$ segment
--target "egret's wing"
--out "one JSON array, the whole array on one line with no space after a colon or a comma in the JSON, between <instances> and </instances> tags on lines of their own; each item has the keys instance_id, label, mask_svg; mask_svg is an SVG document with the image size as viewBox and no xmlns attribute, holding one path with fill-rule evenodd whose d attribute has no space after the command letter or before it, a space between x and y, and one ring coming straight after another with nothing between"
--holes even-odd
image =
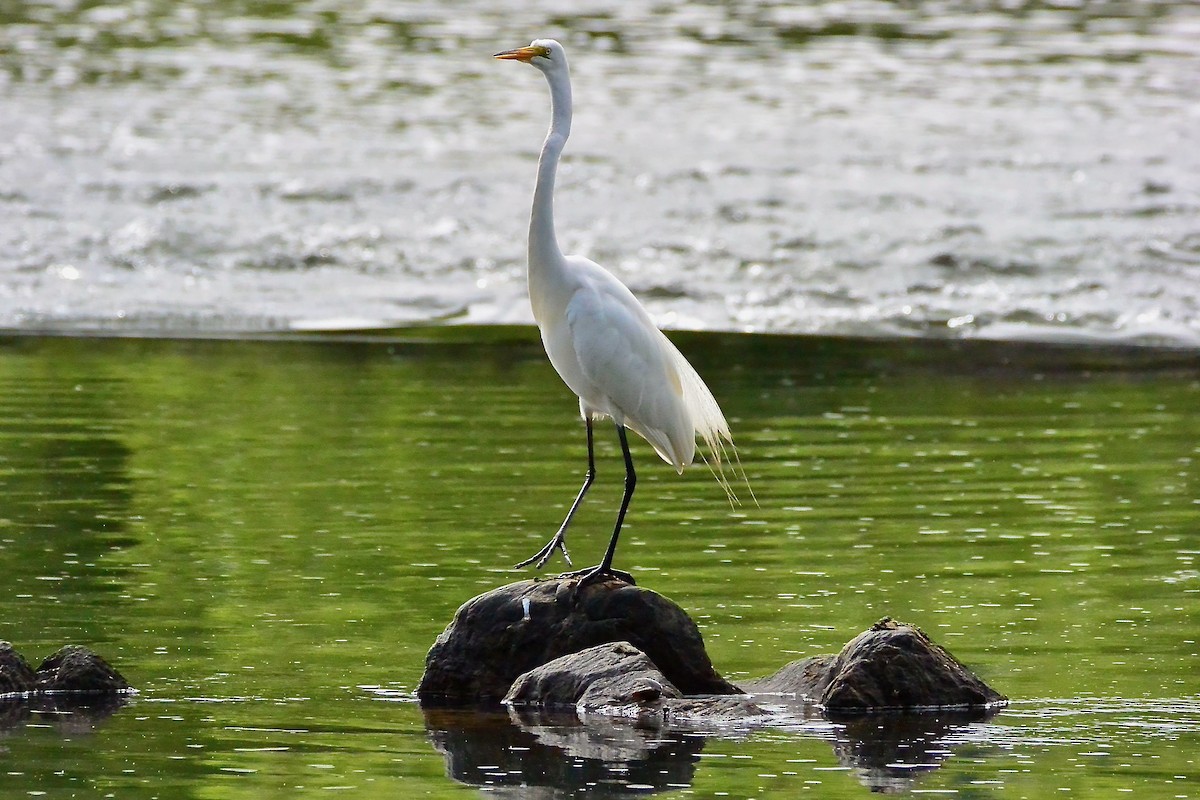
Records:
<instances>
[{"instance_id":1,"label":"egret's wing","mask_svg":"<svg viewBox=\"0 0 1200 800\"><path fill-rule=\"evenodd\" d=\"M724 465L727 460L727 445L733 456L735 477L740 470L744 481L746 475L741 468L728 424L716 400L700 376L669 339L660 332L668 358L675 367L682 387L683 401L696 435L700 436L707 454L702 456L732 503L737 503L737 498L725 474ZM747 480L746 484L753 499L753 492Z\"/></svg>"},{"instance_id":2,"label":"egret's wing","mask_svg":"<svg viewBox=\"0 0 1200 800\"><path fill-rule=\"evenodd\" d=\"M593 400L600 410L610 413L648 441L663 459L681 471L693 458L695 434L684 403L684 389L677 368L662 344L666 341L630 292L614 278L606 274L588 279L567 304L566 316L580 369L601 396Z\"/></svg>"},{"instance_id":3,"label":"egret's wing","mask_svg":"<svg viewBox=\"0 0 1200 800\"><path fill-rule=\"evenodd\" d=\"M578 366L597 394L595 400L580 398L602 412L611 414L651 443L662 458L681 472L694 456L696 435L700 435L707 451L705 460L732 503L738 502L723 467L732 453L734 475L746 476L740 466L727 422L710 390L687 360L656 326L630 291L614 277L590 261L580 259L575 263L583 280L567 306L566 317Z\"/></svg>"},{"instance_id":4,"label":"egret's wing","mask_svg":"<svg viewBox=\"0 0 1200 800\"><path fill-rule=\"evenodd\" d=\"M709 389L697 372L666 336L659 331L667 358L673 365L681 381L683 399L689 415L693 422L695 430L714 453L718 453L722 440L732 441L730 431L719 405Z\"/></svg>"}]
</instances>

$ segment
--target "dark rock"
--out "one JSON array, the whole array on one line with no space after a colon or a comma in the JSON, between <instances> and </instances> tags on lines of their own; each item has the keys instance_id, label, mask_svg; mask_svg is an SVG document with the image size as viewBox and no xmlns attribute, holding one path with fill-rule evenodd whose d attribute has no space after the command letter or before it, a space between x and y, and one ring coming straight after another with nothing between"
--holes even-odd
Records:
<instances>
[{"instance_id":1,"label":"dark rock","mask_svg":"<svg viewBox=\"0 0 1200 800\"><path fill-rule=\"evenodd\" d=\"M130 691L131 687L125 679L101 657L86 647L78 645L66 645L42 662L36 673L37 691L44 692L114 693Z\"/></svg>"},{"instance_id":2,"label":"dark rock","mask_svg":"<svg viewBox=\"0 0 1200 800\"><path fill-rule=\"evenodd\" d=\"M789 696L801 700L774 702L769 713L716 673L704 649L699 630L682 609L657 593L615 580L580 587L576 577L522 581L490 591L465 603L429 652L417 693L424 704L461 705L506 701L510 704L634 715L653 710L680 722L761 724L766 717L809 715L811 705L826 715L896 710L992 708L1006 700L915 627L886 618L849 642L838 655L817 657L789 664L774 675L746 685L752 694Z\"/></svg>"},{"instance_id":3,"label":"dark rock","mask_svg":"<svg viewBox=\"0 0 1200 800\"><path fill-rule=\"evenodd\" d=\"M873 711L987 707L1004 702L1006 698L993 690L917 627L886 618L851 640L836 657L824 656L788 664L774 676L746 685L751 693L793 693L819 703L829 713L859 713Z\"/></svg>"},{"instance_id":4,"label":"dark rock","mask_svg":"<svg viewBox=\"0 0 1200 800\"><path fill-rule=\"evenodd\" d=\"M464 604L430 651L418 691L431 741L446 756L448 774L464 782L489 788L520 787L521 796L550 796L608 785L616 773L642 790L666 790L690 783L705 735L738 736L767 727L794 729L821 718L839 721L833 742L839 760L873 791L891 793L908 790L923 771L935 770L956 743L971 735L973 722L993 715L1004 700L917 628L885 618L846 645L840 653L791 663L772 676L743 686L760 696L746 695L717 675L703 649L698 629L677 606L652 592L615 582L579 589L575 578L520 582L482 595ZM502 697L508 705L504 712L454 707L466 704L490 703Z\"/></svg>"},{"instance_id":5,"label":"dark rock","mask_svg":"<svg viewBox=\"0 0 1200 800\"><path fill-rule=\"evenodd\" d=\"M665 698L681 698L682 694L673 686L644 653L626 642L616 642L596 646L560 657L521 675L517 678L504 698L505 703L550 706L581 706L596 709L606 706L645 706L655 704Z\"/></svg>"},{"instance_id":6,"label":"dark rock","mask_svg":"<svg viewBox=\"0 0 1200 800\"><path fill-rule=\"evenodd\" d=\"M625 641L597 646L558 658L517 677L504 702L519 707L572 709L585 715L591 713L639 718L648 723L657 717L657 725L680 725L690 728L752 724L762 724L770 715L745 695L711 695L685 698L666 678L645 654Z\"/></svg>"},{"instance_id":7,"label":"dark rock","mask_svg":"<svg viewBox=\"0 0 1200 800\"><path fill-rule=\"evenodd\" d=\"M36 678L34 671L19 652L15 650L9 642L0 640L0 695L25 693L31 691L35 688Z\"/></svg>"},{"instance_id":8,"label":"dark rock","mask_svg":"<svg viewBox=\"0 0 1200 800\"><path fill-rule=\"evenodd\" d=\"M757 727L784 721L782 717L757 705L748 694L735 695L688 697L680 699L668 699L664 701L664 713L672 726L692 730L706 730Z\"/></svg>"},{"instance_id":9,"label":"dark rock","mask_svg":"<svg viewBox=\"0 0 1200 800\"><path fill-rule=\"evenodd\" d=\"M0 732L16 728L24 724L34 712L51 715L53 725L65 734L71 735L92 730L121 707L133 691L123 677L100 657L85 647L74 645L65 646L41 664L36 672L8 642L0 642Z\"/></svg>"},{"instance_id":10,"label":"dark rock","mask_svg":"<svg viewBox=\"0 0 1200 800\"><path fill-rule=\"evenodd\" d=\"M578 578L562 577L541 580L526 580L492 590L465 603L431 648L416 695L424 702L459 704L495 702L505 697L517 676L558 658L604 643L627 642L646 654L668 682L684 694L735 694L741 691L717 674L706 652L697 626L680 607L653 591L613 580L590 584L580 589Z\"/></svg>"},{"instance_id":11,"label":"dark rock","mask_svg":"<svg viewBox=\"0 0 1200 800\"><path fill-rule=\"evenodd\" d=\"M789 694L813 703L819 702L833 675L832 668L838 656L832 655L821 655L789 663L771 676L748 682L742 682L742 687L751 694Z\"/></svg>"}]
</instances>

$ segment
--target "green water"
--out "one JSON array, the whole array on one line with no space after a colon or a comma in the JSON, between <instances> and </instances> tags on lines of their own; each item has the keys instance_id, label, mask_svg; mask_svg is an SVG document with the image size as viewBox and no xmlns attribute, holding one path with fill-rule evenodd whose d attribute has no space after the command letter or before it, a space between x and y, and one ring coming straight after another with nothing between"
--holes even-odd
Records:
<instances>
[{"instance_id":1,"label":"green water","mask_svg":"<svg viewBox=\"0 0 1200 800\"><path fill-rule=\"evenodd\" d=\"M594 782L597 794L664 792L664 796L863 797L866 777L853 758L871 735L826 723L698 735L639 731L627 725L512 724L503 715L424 714L411 697L429 645L464 599L520 576L507 567L534 552L557 525L583 474L583 434L574 403L526 329L451 329L375 341L174 341L0 338L0 572L6 580L0 634L36 662L67 641L88 644L110 659L142 693L110 717L90 721L6 707L0 742L0 796L93 797L458 796L474 785L556 784L563 795ZM1121 796L1196 797L1200 743L1200 414L1200 359L1195 354L999 345L693 335L676 337L727 410L758 502L731 508L702 467L679 477L636 441L640 482L616 564L682 605L699 621L717 669L735 680L770 673L789 660L832 651L886 613L920 625L1014 702L987 723L931 725L894 755L893 785L977 797ZM608 427L599 428L599 480L576 523L571 544L579 564L599 559L620 492L620 457Z\"/></svg>"}]
</instances>

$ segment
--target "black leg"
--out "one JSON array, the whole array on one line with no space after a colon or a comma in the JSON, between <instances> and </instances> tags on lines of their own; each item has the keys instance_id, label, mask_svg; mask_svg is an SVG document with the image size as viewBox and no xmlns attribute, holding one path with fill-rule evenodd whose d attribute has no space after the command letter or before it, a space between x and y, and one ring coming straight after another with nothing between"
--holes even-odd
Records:
<instances>
[{"instance_id":1,"label":"black leg","mask_svg":"<svg viewBox=\"0 0 1200 800\"><path fill-rule=\"evenodd\" d=\"M579 587L593 582L607 575L614 575L631 584L635 583L628 573L613 570L612 563L625 516L636 485L636 475L627 440L626 428L618 423L617 429L624 459L626 472L623 497L612 536L603 560L597 567L583 572Z\"/></svg>"},{"instance_id":2,"label":"black leg","mask_svg":"<svg viewBox=\"0 0 1200 800\"><path fill-rule=\"evenodd\" d=\"M545 546L531 557L517 564L515 568L521 568L533 564L539 569L545 564L556 549L560 549L567 564L571 566L571 560L565 545L565 533L572 519L593 482L595 477L593 442L593 424L591 418L585 419L588 457L588 466L584 482L566 517L557 532ZM628 453L626 449L626 458L628 464Z\"/></svg>"}]
</instances>

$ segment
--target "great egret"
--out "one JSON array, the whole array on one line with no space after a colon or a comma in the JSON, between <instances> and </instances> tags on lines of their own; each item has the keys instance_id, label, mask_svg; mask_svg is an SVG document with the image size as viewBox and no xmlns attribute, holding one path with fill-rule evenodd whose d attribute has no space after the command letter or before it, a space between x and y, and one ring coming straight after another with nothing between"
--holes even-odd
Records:
<instances>
[{"instance_id":1,"label":"great egret","mask_svg":"<svg viewBox=\"0 0 1200 800\"><path fill-rule=\"evenodd\" d=\"M557 549L571 563L565 543L566 530L595 478L593 420L610 417L616 426L626 469L624 492L612 536L601 564L572 574L582 576L581 585L612 574L632 584L632 577L611 567L618 539L637 480L625 431L627 427L648 440L660 457L681 472L694 458L697 434L703 441L718 480L732 500L733 494L721 468L723 447L733 445L729 427L716 401L700 376L659 329L629 289L601 266L581 256L564 256L558 245L553 220L553 196L556 171L572 122L572 94L566 53L560 42L537 38L530 45L496 54L497 59L520 61L538 68L548 80L551 100L551 124L539 158L528 239L528 284L532 308L549 360L569 388L578 396L587 436L588 462L584 483L557 532L543 548L516 567L543 566Z\"/></svg>"}]
</instances>

